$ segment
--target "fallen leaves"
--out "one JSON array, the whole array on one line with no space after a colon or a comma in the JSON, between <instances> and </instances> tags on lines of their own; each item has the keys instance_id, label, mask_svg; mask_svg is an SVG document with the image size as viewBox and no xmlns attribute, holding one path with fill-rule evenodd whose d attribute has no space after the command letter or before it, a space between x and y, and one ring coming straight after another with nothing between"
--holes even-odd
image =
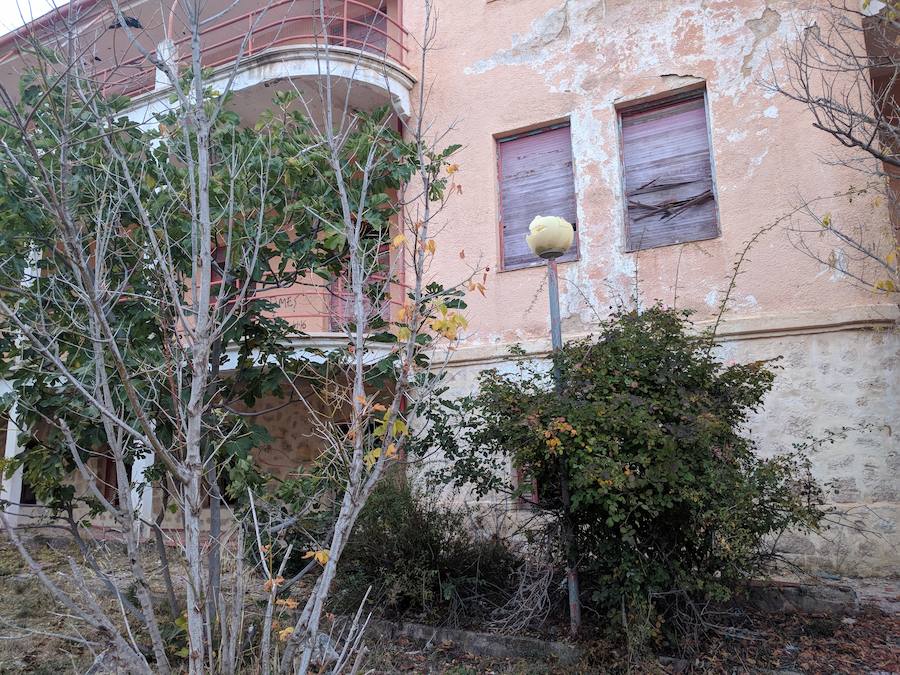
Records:
<instances>
[{"instance_id":1,"label":"fallen leaves","mask_svg":"<svg viewBox=\"0 0 900 675\"><path fill-rule=\"evenodd\" d=\"M263 587L265 592L268 593L272 592L273 590L284 583L285 581L284 577L278 576L279 577L267 579Z\"/></svg>"}]
</instances>

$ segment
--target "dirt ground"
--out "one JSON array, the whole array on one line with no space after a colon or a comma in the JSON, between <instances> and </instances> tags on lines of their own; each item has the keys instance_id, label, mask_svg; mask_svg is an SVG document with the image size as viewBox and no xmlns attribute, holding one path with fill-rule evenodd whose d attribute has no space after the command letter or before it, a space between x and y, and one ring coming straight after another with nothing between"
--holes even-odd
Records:
<instances>
[{"instance_id":1,"label":"dirt ground","mask_svg":"<svg viewBox=\"0 0 900 675\"><path fill-rule=\"evenodd\" d=\"M402 639L376 646L368 665L379 673L407 672L436 674L471 675L492 673L526 675L541 673L674 673L730 674L734 673L833 674L873 674L884 675L900 673L900 617L887 615L875 608L869 608L854 617L810 616L773 617L769 615L748 615L745 628L709 640L700 654L689 660L675 657L649 659L629 665L626 655L601 643L584 645L585 655L577 666L562 667L552 662L484 658L464 653L447 643L425 647Z\"/></svg>"},{"instance_id":2,"label":"dirt ground","mask_svg":"<svg viewBox=\"0 0 900 675\"><path fill-rule=\"evenodd\" d=\"M562 667L550 661L486 658L468 654L452 643L422 644L400 637L387 642L372 637L366 670L373 673L439 673L447 675L569 673L603 673L628 672L637 673L732 673L876 674L900 673L900 615L882 609L893 605L882 602L881 607L870 603L856 616L777 616L749 613L732 627L709 636L688 660L680 653L629 664L627 654L602 642L589 642L581 645L584 656L577 666ZM82 636L81 627L56 605L5 540L0 542L0 674L31 673L60 675L85 672L94 659L88 647L63 638ZM33 549L53 579L65 583L69 575L64 553L44 544Z\"/></svg>"}]
</instances>

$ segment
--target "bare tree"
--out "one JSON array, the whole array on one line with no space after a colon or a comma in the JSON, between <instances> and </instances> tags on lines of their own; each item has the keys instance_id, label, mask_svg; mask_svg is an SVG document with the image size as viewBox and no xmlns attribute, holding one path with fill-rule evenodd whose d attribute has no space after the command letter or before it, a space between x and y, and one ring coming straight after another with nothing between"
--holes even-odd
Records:
<instances>
[{"instance_id":1,"label":"bare tree","mask_svg":"<svg viewBox=\"0 0 900 675\"><path fill-rule=\"evenodd\" d=\"M302 574L319 573L285 644L279 670L306 673L318 650L323 611L347 537L374 487L403 456L416 406L440 380L443 357L464 335L465 290L484 290L474 275L446 287L430 277L435 219L455 187L451 154L425 122L426 90L419 90L419 108L398 137L389 111L366 114L351 110L348 87L332 74L326 5L319 1L320 72L315 93L281 92L251 130L229 109L231 90L254 28L242 39L223 86L203 68L204 26L220 17L204 15L204 2L181 0L171 10L191 39L184 58L145 45L116 0L108 0L107 14L87 25L73 15L57 17L64 29L22 46L25 61L32 63L19 96L0 90L5 113L0 123L0 165L3 171L0 253L0 310L6 378L13 381L20 428L57 464L46 491L82 549L76 575L92 570L120 610L106 610L93 586L81 584L79 598L52 584L29 555L5 513L4 527L47 587L78 618L102 633L117 655L134 672L169 672L173 669L141 545L142 525L153 529L166 582L168 612L185 611L189 672L237 672L246 588L243 541L257 541L250 563L267 586L261 669L268 673L273 606L287 584L280 575L295 546L288 543L279 561L267 558L274 539L300 521L323 492L307 495L309 503L285 504L265 494L266 475L257 468L245 487L253 526L238 514L236 528L224 533L218 514L223 499L216 483L238 448L252 443L255 411L242 404L275 391L307 412L323 448L321 460L337 507L326 537L304 542L310 562ZM115 93L121 74L97 70L92 63L98 28L122 30L151 67L164 75L173 104L147 126L127 119L128 99ZM340 327L346 344L323 351L279 317L259 289L314 285L315 276L332 279L350 310ZM128 583L136 588L137 607L93 557L78 507L107 515L128 553ZM140 512L139 493L156 485L181 518L183 534L171 566L161 527L164 510L153 521ZM423 74L437 25L428 1L420 48ZM90 460L100 455L114 466L114 497ZM70 474L78 473L88 495L77 504L67 487ZM207 498L213 523L207 542L201 523ZM260 524L256 501L265 502L269 519ZM152 647L152 666L139 645L146 638ZM141 477L131 476L135 463L150 465ZM337 669L353 662L344 648ZM233 571L226 589L222 582L225 566ZM237 364L228 374L221 371L227 358ZM359 647L359 629L345 639Z\"/></svg>"},{"instance_id":2,"label":"bare tree","mask_svg":"<svg viewBox=\"0 0 900 675\"><path fill-rule=\"evenodd\" d=\"M894 0L828 0L810 9L812 21L784 51L787 68L782 76L773 71L765 85L772 91L807 107L813 119L813 127L834 138L845 150L821 161L854 169L860 179L837 194L802 196L804 203L787 229L796 248L862 287L889 294L900 292L898 236L900 232L900 111L900 5ZM863 216L843 214L841 209L851 202L863 202L870 206L869 214L887 208L891 223L886 227Z\"/></svg>"}]
</instances>

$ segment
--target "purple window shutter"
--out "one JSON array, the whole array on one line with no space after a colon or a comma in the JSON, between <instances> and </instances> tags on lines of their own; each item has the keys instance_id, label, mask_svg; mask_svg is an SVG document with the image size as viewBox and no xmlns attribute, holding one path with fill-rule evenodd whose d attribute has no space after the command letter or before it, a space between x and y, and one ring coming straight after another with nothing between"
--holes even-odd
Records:
<instances>
[{"instance_id":1,"label":"purple window shutter","mask_svg":"<svg viewBox=\"0 0 900 675\"><path fill-rule=\"evenodd\" d=\"M573 168L570 127L566 125L498 141L501 228L502 232L502 268L508 270L539 264L543 261L531 253L525 242L529 224L537 216L560 216L575 225L577 214ZM577 258L577 245L559 260L569 261Z\"/></svg>"},{"instance_id":2,"label":"purple window shutter","mask_svg":"<svg viewBox=\"0 0 900 675\"><path fill-rule=\"evenodd\" d=\"M718 235L717 214L710 156L710 148L704 97L701 93L684 100L665 103L637 111L625 111L621 114L627 219L627 250L636 250L711 238Z\"/></svg>"}]
</instances>

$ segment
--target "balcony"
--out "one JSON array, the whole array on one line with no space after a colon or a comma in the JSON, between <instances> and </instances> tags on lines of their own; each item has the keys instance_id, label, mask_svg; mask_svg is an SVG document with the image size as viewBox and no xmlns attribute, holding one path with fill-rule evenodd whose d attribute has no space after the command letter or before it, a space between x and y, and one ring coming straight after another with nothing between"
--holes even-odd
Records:
<instances>
[{"instance_id":1,"label":"balcony","mask_svg":"<svg viewBox=\"0 0 900 675\"><path fill-rule=\"evenodd\" d=\"M346 289L343 277L329 283L317 275L309 274L286 286L279 286L274 277L254 281L247 294L247 298L264 300L276 306L272 314L288 322L307 345L311 337L318 347L323 342L340 341L346 326L353 322L354 309L351 304L352 296ZM383 246L379 255L379 270L371 275L367 282L367 311L370 318L378 317L389 322L403 303L408 288L405 283L402 254L392 253L389 247ZM220 247L214 250L214 261L211 282L214 297L220 294L222 287L222 272L225 268L224 249ZM232 294L239 289L231 287Z\"/></svg>"},{"instance_id":2,"label":"balcony","mask_svg":"<svg viewBox=\"0 0 900 675\"><path fill-rule=\"evenodd\" d=\"M228 3L212 0L205 13L214 16L217 9L224 12L200 32L201 63L213 72L211 87L223 86L233 75L234 108L247 120L267 108L275 91L296 88L310 92L315 81L330 71L338 94L350 96L350 109L368 109L390 103L402 117L410 113L409 93L414 83L406 68L411 41L402 24L402 0L325 0L324 15L317 0L276 0L262 9L252 0L241 0L225 12ZM119 44L106 47L113 52L99 62L115 64L96 71L95 76L106 92L125 94L153 110L166 96L168 83L164 75L150 64L138 46L119 37ZM184 22L172 13L166 18L159 14L148 19L136 16L141 26L137 42L160 58L168 57L184 68L190 60L191 35L178 27ZM328 47L327 69L323 55ZM241 58L235 70L234 63L240 53ZM170 42L163 42L166 35L172 36Z\"/></svg>"}]
</instances>

